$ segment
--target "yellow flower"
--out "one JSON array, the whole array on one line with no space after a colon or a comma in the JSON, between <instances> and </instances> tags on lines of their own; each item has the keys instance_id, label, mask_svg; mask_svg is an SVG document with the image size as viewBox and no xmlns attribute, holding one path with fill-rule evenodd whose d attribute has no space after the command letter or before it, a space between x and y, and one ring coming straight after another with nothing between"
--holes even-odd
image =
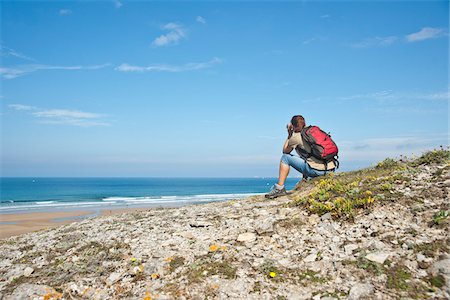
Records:
<instances>
[{"instance_id":1,"label":"yellow flower","mask_svg":"<svg viewBox=\"0 0 450 300\"><path fill-rule=\"evenodd\" d=\"M152 299L149 292L146 292L146 294L143 300L152 300Z\"/></svg>"},{"instance_id":2,"label":"yellow flower","mask_svg":"<svg viewBox=\"0 0 450 300\"><path fill-rule=\"evenodd\" d=\"M216 245L211 245L209 248L210 251L213 252L217 251L218 250L218 246Z\"/></svg>"},{"instance_id":3,"label":"yellow flower","mask_svg":"<svg viewBox=\"0 0 450 300\"><path fill-rule=\"evenodd\" d=\"M132 258L131 261L133 263L134 263L138 260L136 258Z\"/></svg>"},{"instance_id":4,"label":"yellow flower","mask_svg":"<svg viewBox=\"0 0 450 300\"><path fill-rule=\"evenodd\" d=\"M276 272L270 272L270 275L269 273L270 277L275 278L276 276Z\"/></svg>"},{"instance_id":5,"label":"yellow flower","mask_svg":"<svg viewBox=\"0 0 450 300\"><path fill-rule=\"evenodd\" d=\"M154 274L151 274L151 278L154 279L159 279L160 277L160 275L156 273L152 273Z\"/></svg>"}]
</instances>

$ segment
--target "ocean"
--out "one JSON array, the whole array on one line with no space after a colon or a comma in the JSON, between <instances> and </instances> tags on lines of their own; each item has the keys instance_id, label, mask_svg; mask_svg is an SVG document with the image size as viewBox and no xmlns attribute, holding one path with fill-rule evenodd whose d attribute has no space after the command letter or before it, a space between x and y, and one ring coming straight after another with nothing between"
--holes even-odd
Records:
<instances>
[{"instance_id":1,"label":"ocean","mask_svg":"<svg viewBox=\"0 0 450 300\"><path fill-rule=\"evenodd\" d=\"M0 214L52 211L61 211L87 209L100 209L134 207L170 207L235 199L239 199L253 195L263 194L269 192L270 188L277 180L276 178L0 178ZM292 189L298 181L298 178L287 178L286 189Z\"/></svg>"}]
</instances>

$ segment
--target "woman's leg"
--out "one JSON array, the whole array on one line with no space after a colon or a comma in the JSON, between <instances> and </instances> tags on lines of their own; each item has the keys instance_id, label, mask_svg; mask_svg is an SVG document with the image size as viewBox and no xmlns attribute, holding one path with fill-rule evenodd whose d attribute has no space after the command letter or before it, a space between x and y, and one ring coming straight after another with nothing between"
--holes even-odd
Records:
<instances>
[{"instance_id":1,"label":"woman's leg","mask_svg":"<svg viewBox=\"0 0 450 300\"><path fill-rule=\"evenodd\" d=\"M289 154L283 154L283 155L280 161L279 176L278 186L283 186L288 175L290 170L290 167L292 167L301 173L305 176L308 166L305 160L297 156L296 156Z\"/></svg>"},{"instance_id":2,"label":"woman's leg","mask_svg":"<svg viewBox=\"0 0 450 300\"><path fill-rule=\"evenodd\" d=\"M290 166L286 164L281 161L280 160L279 173L279 177L278 184L279 186L283 186L288 175L290 170Z\"/></svg>"}]
</instances>

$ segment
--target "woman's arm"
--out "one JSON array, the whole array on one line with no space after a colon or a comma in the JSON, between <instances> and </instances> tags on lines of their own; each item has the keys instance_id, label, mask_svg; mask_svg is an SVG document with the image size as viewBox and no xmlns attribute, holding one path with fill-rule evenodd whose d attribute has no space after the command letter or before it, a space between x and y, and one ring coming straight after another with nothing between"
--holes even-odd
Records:
<instances>
[{"instance_id":1,"label":"woman's arm","mask_svg":"<svg viewBox=\"0 0 450 300\"><path fill-rule=\"evenodd\" d=\"M288 124L287 129L288 133L288 137L283 146L283 153L288 154L292 152L293 148L292 146L289 146L289 140L292 136L294 129L292 125L293 124Z\"/></svg>"},{"instance_id":2,"label":"woman's arm","mask_svg":"<svg viewBox=\"0 0 450 300\"><path fill-rule=\"evenodd\" d=\"M293 148L294 147L289 146L289 137L285 142L283 148L283 153L288 154L292 152Z\"/></svg>"}]
</instances>

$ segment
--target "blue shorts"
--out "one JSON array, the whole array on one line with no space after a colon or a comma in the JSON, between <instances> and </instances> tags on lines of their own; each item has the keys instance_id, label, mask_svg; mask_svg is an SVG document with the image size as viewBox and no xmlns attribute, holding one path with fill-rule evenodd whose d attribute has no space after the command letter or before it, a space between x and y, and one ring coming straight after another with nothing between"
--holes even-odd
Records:
<instances>
[{"instance_id":1,"label":"blue shorts","mask_svg":"<svg viewBox=\"0 0 450 300\"><path fill-rule=\"evenodd\" d=\"M292 167L298 171L303 174L303 178L311 178L319 176L327 174L326 173L326 171L317 170L310 167L308 163L302 158L298 156L295 156L291 154L283 154L282 159L281 157L281 162L287 165Z\"/></svg>"}]
</instances>

